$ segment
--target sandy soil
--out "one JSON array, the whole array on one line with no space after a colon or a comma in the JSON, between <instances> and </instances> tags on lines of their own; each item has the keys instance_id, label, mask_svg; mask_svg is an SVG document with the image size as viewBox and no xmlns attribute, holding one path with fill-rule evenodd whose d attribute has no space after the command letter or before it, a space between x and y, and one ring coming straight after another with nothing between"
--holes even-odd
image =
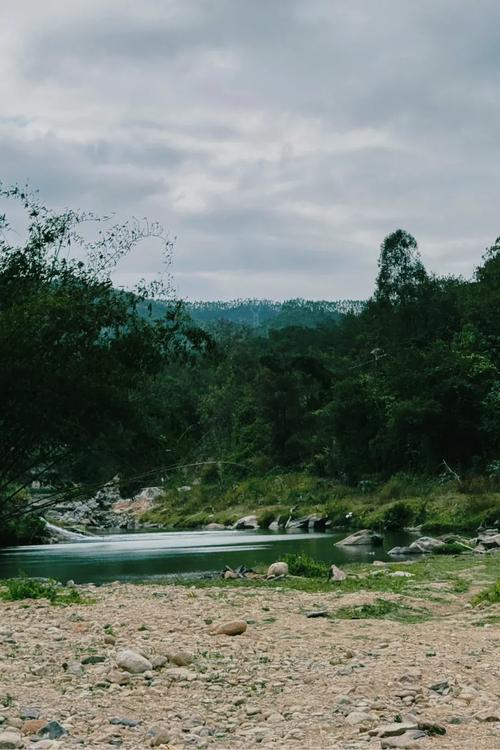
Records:
<instances>
[{"instance_id":1,"label":"sandy soil","mask_svg":"<svg viewBox=\"0 0 500 750\"><path fill-rule=\"evenodd\" d=\"M396 718L441 724L447 734L424 737L415 741L415 748L500 749L499 625L477 626L484 614L467 606L468 595L435 594L440 601L425 602L434 611L432 620L416 624L379 620L342 620L306 617L305 612L373 601L377 595L369 593L343 595L284 590L279 585L268 589L197 589L188 587L114 584L97 588L81 588L94 603L66 607L52 606L44 601L0 602L0 748L2 734L18 731L26 748L146 748L153 741L172 748L381 748L387 740L369 733ZM167 654L184 667L168 662L162 667L132 676L126 685L115 684L123 677L116 669L116 654L127 647L151 658ZM33 734L39 725L21 718L38 714L43 722L57 721L69 732L58 740L41 740ZM234 637L210 634L211 624L235 619L249 621L245 634ZM138 721L133 727L110 723L112 719ZM98 663L79 666L90 655ZM403 597L386 594L382 597L400 601Z\"/></svg>"}]
</instances>

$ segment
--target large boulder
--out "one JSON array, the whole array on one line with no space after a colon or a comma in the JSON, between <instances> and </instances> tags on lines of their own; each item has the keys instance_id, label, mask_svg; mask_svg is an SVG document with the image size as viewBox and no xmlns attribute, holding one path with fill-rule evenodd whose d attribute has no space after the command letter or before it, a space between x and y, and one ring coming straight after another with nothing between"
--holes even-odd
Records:
<instances>
[{"instance_id":1,"label":"large boulder","mask_svg":"<svg viewBox=\"0 0 500 750\"><path fill-rule=\"evenodd\" d=\"M482 531L478 533L477 542L482 545L486 549L494 549L500 546L500 534L497 528L493 529L487 529Z\"/></svg>"},{"instance_id":2,"label":"large boulder","mask_svg":"<svg viewBox=\"0 0 500 750\"><path fill-rule=\"evenodd\" d=\"M283 562L275 562L269 566L267 573L267 578L273 578L277 577L286 576L289 574L289 568L287 563Z\"/></svg>"},{"instance_id":3,"label":"large boulder","mask_svg":"<svg viewBox=\"0 0 500 750\"><path fill-rule=\"evenodd\" d=\"M251 530L258 529L259 526L256 515L248 515L237 520L232 528L238 530Z\"/></svg>"},{"instance_id":4,"label":"large boulder","mask_svg":"<svg viewBox=\"0 0 500 750\"><path fill-rule=\"evenodd\" d=\"M411 555L422 554L422 550L418 548L413 548L410 546L397 546L388 551L388 555L396 557L401 556L406 556Z\"/></svg>"},{"instance_id":5,"label":"large boulder","mask_svg":"<svg viewBox=\"0 0 500 750\"><path fill-rule=\"evenodd\" d=\"M215 626L211 629L210 634L213 635L221 634L231 636L235 636L243 634L247 629L247 623L244 621L233 621L231 622L223 623L217 626Z\"/></svg>"},{"instance_id":6,"label":"large boulder","mask_svg":"<svg viewBox=\"0 0 500 750\"><path fill-rule=\"evenodd\" d=\"M445 546L445 544L442 540L430 537L421 537L410 544L410 549L414 550L417 552L427 553L431 553Z\"/></svg>"},{"instance_id":7,"label":"large boulder","mask_svg":"<svg viewBox=\"0 0 500 750\"><path fill-rule=\"evenodd\" d=\"M383 537L379 534L369 529L363 529L352 534L335 544L338 546L366 546L373 545L380 546L383 541Z\"/></svg>"}]
</instances>

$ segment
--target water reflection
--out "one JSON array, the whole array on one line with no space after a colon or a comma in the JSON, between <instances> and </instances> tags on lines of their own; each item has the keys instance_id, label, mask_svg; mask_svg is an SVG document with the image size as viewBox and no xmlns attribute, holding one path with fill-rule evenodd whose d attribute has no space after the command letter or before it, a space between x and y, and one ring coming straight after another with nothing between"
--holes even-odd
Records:
<instances>
[{"instance_id":1,"label":"water reflection","mask_svg":"<svg viewBox=\"0 0 500 750\"><path fill-rule=\"evenodd\" d=\"M92 581L98 583L115 580L135 580L153 577L206 572L223 569L226 564L234 567L241 565L269 564L289 553L305 553L316 559L339 565L348 561L372 561L376 559L387 559L387 548L408 543L408 535L403 533L387 535L383 547L336 547L334 543L344 537L346 533L277 533L234 531L188 531L147 533L111 534L88 541L55 545L37 545L5 549L0 552L0 578L11 577L23 572L31 576L45 576L64 581L70 579L83 583Z\"/></svg>"}]
</instances>

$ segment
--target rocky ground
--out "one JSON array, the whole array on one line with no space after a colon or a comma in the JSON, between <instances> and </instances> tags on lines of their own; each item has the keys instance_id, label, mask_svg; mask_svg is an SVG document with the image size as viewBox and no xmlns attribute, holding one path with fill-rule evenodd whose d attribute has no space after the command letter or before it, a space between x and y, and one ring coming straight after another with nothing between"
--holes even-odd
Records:
<instances>
[{"instance_id":1,"label":"rocky ground","mask_svg":"<svg viewBox=\"0 0 500 750\"><path fill-rule=\"evenodd\" d=\"M62 607L40 599L0 603L0 748L148 748L323 748L348 750L391 747L494 750L500 748L500 683L498 678L500 635L498 606L475 609L468 603L473 593L491 581L491 571L475 560L451 586L449 576L417 584L403 594L362 590L341 594L332 582L332 590L315 592L293 589L278 581L259 586L195 586L113 584L100 587L79 587L90 603ZM418 622L407 619L336 619L335 614L342 607L373 603L380 599L427 611L428 619ZM234 636L210 633L217 624L236 620L247 624L245 632ZM457 593L459 579L474 583L466 593ZM329 616L308 617L311 612Z\"/></svg>"}]
</instances>

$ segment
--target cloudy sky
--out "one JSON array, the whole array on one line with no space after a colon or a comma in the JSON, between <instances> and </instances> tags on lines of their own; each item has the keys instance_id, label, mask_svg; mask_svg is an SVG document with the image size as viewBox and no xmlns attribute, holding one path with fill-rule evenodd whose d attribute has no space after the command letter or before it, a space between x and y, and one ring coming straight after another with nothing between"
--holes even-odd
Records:
<instances>
[{"instance_id":1,"label":"cloudy sky","mask_svg":"<svg viewBox=\"0 0 500 750\"><path fill-rule=\"evenodd\" d=\"M252 297L364 298L372 291L380 242L387 233L400 226L415 234L428 269L469 276L485 248L500 234L500 2L494 0L140 0L0 0L0 180L30 182L50 204L160 220L176 240L173 270L178 293L192 299ZM159 261L155 248L139 248L120 270L120 284L154 273Z\"/></svg>"}]
</instances>

